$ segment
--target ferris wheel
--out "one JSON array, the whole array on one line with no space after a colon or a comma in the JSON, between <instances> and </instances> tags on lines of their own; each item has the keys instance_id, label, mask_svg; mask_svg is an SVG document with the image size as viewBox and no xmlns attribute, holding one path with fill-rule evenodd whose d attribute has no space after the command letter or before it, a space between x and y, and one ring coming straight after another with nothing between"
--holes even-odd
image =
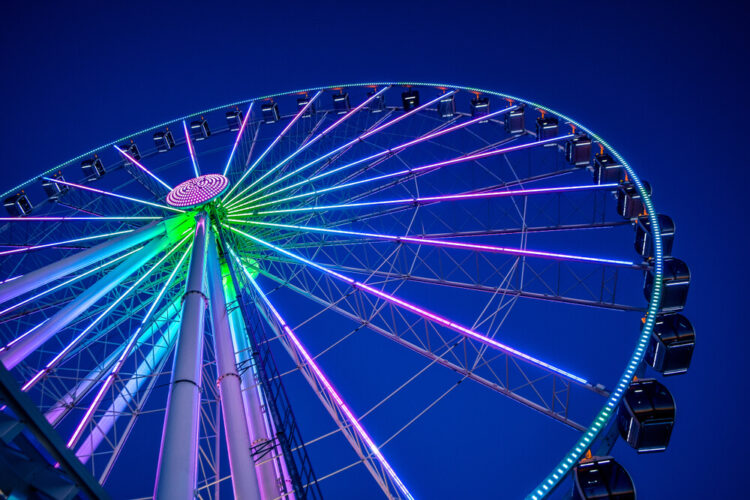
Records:
<instances>
[{"instance_id":1,"label":"ferris wheel","mask_svg":"<svg viewBox=\"0 0 750 500\"><path fill-rule=\"evenodd\" d=\"M675 421L675 404L661 377L688 371L696 334L682 312L691 278L686 264L672 256L675 223L653 207L650 185L602 138L576 121L538 104L496 92L450 85L396 82L313 88L242 101L185 116L118 139L8 188L2 196L9 216L0 218L0 355L2 419L16 430L3 438L0 490L56 498L215 498L223 491L241 499L322 498L346 474L361 474L361 491L382 493L385 498L420 498L422 489L400 465L425 458L390 451L436 407L470 384L526 415L512 432L528 434L531 448L539 425L561 436L542 445L537 484L520 484L527 497L636 498L632 478L611 454L618 437L642 454L667 448ZM433 372L450 378L448 386L406 410L383 411L404 397ZM359 370L382 374L383 390L358 390ZM422 364L409 376L392 355ZM504 415L482 415L499 422Z\"/></svg>"}]
</instances>

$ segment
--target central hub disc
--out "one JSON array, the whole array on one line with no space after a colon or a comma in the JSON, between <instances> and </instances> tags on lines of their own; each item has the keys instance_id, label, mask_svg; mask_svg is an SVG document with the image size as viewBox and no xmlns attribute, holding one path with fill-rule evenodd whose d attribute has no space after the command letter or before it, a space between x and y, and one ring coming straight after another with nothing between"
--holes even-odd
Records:
<instances>
[{"instance_id":1,"label":"central hub disc","mask_svg":"<svg viewBox=\"0 0 750 500\"><path fill-rule=\"evenodd\" d=\"M219 174L207 174L194 178L190 179L180 184L169 193L166 198L167 203L171 206L179 208L190 208L199 206L207 203L215 199L225 192L229 185L229 181L227 177Z\"/></svg>"}]
</instances>

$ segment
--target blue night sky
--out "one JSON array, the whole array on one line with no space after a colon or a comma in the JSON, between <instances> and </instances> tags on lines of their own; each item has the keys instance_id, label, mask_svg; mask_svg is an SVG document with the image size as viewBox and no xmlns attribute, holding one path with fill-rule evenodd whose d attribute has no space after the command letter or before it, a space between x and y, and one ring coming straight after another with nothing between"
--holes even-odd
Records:
<instances>
[{"instance_id":1,"label":"blue night sky","mask_svg":"<svg viewBox=\"0 0 750 500\"><path fill-rule=\"evenodd\" d=\"M156 123L221 104L280 91L338 83L377 81L445 82L500 91L538 102L572 117L606 138L653 187L654 204L677 223L674 255L689 263L693 278L685 314L697 329L697 347L689 373L665 380L677 403L677 423L667 452L642 457L620 442L614 452L633 477L641 498L719 498L739 496L749 435L745 415L748 408L743 382L750 341L744 327L747 273L744 215L749 177L743 156L748 99L745 83L747 60L746 12L734 2L710 2L699 7L683 2L628 3L626 8L598 7L596 2L548 3L360 2L269 3L160 2L100 6L94 2L19 2L5 6L0 25L0 88L3 98L0 144L0 170L3 189L101 144ZM508 462L533 463L535 454L509 432L491 433L495 426L523 425L524 410L509 402L498 415L473 402L501 397L465 383L440 405L440 411L386 451L419 498L462 498L463 490L490 498L518 497L535 486L539 473L520 474L512 487L493 482ZM329 489L332 498L352 498L349 487L359 492L355 498L381 498L364 474L341 475ZM391 387L425 363L410 364L412 353L401 352L385 366L409 365L408 369L391 371ZM421 381L418 387L434 397L456 379L439 374ZM338 385L351 395L355 382L369 388L382 373L356 373ZM334 380L339 381L356 362L325 360ZM600 355L595 338L577 354L583 361ZM427 396L418 402L401 401L412 414L424 406ZM304 406L318 404L305 393L296 417L304 419ZM364 409L368 403L353 395L353 406ZM572 435L561 427L560 435L569 442ZM344 351L356 357L356 343Z\"/></svg>"}]
</instances>

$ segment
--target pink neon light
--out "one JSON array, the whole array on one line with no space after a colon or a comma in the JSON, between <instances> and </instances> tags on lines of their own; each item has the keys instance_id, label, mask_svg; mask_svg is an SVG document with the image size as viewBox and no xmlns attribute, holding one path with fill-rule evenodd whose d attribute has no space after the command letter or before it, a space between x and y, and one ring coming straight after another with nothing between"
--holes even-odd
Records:
<instances>
[{"instance_id":1,"label":"pink neon light","mask_svg":"<svg viewBox=\"0 0 750 500\"><path fill-rule=\"evenodd\" d=\"M318 270L331 275L353 286L378 296L389 302L394 303L418 315L436 322L444 326L490 346L525 360L535 365L540 366L584 385L589 384L586 380L573 374L549 364L543 361L474 331L431 312L397 298L387 293L378 290L298 255L253 236L233 227L223 225L234 232L240 234L255 242L310 266Z\"/></svg>"},{"instance_id":2,"label":"pink neon light","mask_svg":"<svg viewBox=\"0 0 750 500\"><path fill-rule=\"evenodd\" d=\"M166 200L168 204L175 207L186 208L192 207L204 204L221 195L229 185L229 180L224 176L220 174L208 174L192 178L180 184L167 195Z\"/></svg>"},{"instance_id":3,"label":"pink neon light","mask_svg":"<svg viewBox=\"0 0 750 500\"><path fill-rule=\"evenodd\" d=\"M133 157L129 154L117 146L113 146L117 151L132 163L138 167L143 171L150 176L168 190L173 188L166 183L144 166Z\"/></svg>"},{"instance_id":4,"label":"pink neon light","mask_svg":"<svg viewBox=\"0 0 750 500\"><path fill-rule=\"evenodd\" d=\"M182 121L182 122L186 139L186 143L188 147L191 158L192 163L196 177L200 177L200 172L195 151L192 142L185 120Z\"/></svg>"},{"instance_id":5,"label":"pink neon light","mask_svg":"<svg viewBox=\"0 0 750 500\"><path fill-rule=\"evenodd\" d=\"M280 314L265 295L246 269L242 266L235 253L235 258L249 280L283 329L286 334L292 341L297 349L314 372L318 379L339 408L344 414L351 425L365 442L373 455L375 455L397 486L406 497L413 500L413 497L362 425L337 392L321 369Z\"/></svg>"}]
</instances>

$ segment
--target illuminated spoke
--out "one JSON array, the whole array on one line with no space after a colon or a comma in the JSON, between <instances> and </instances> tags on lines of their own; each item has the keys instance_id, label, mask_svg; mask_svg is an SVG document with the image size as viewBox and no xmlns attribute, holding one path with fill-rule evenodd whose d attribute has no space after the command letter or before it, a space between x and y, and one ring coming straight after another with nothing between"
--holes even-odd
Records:
<instances>
[{"instance_id":1,"label":"illuminated spoke","mask_svg":"<svg viewBox=\"0 0 750 500\"><path fill-rule=\"evenodd\" d=\"M347 203L332 205L309 206L285 209L278 209L262 211L231 212L233 217L252 215L261 215L287 213L325 211L331 210L393 205L415 205L448 201L456 201L517 196L525 196L539 194L551 194L602 189L611 190L620 185L616 183L598 184L576 186L566 186L543 188L483 192L449 195L407 198L388 200L382 200L367 202ZM272 203L257 205L255 208Z\"/></svg>"},{"instance_id":2,"label":"illuminated spoke","mask_svg":"<svg viewBox=\"0 0 750 500\"><path fill-rule=\"evenodd\" d=\"M114 146L115 149L129 161L150 176L165 188L170 192L173 188L157 176L144 166L138 161L129 154L117 146Z\"/></svg>"},{"instance_id":3,"label":"illuminated spoke","mask_svg":"<svg viewBox=\"0 0 750 500\"><path fill-rule=\"evenodd\" d=\"M385 87L379 91L345 114L331 125L315 137L298 148L294 152L278 163L272 168L267 171L261 176L255 180L236 196L238 197L258 184L288 163L298 155L327 135L331 131L348 119L388 89L390 87ZM251 196L275 184L278 181L274 181L262 186L257 190L247 196ZM229 202L227 206L232 205Z\"/></svg>"},{"instance_id":4,"label":"illuminated spoke","mask_svg":"<svg viewBox=\"0 0 750 500\"><path fill-rule=\"evenodd\" d=\"M4 251L0 251L0 256L5 255L33 251L41 249L61 246L80 242L112 237L132 232L134 230L125 230L123 231L114 232L101 235L88 236L74 239L51 243L36 245L31 245Z\"/></svg>"},{"instance_id":5,"label":"illuminated spoke","mask_svg":"<svg viewBox=\"0 0 750 500\"><path fill-rule=\"evenodd\" d=\"M426 172L461 163L478 160L489 157L530 148L547 144L570 138L571 134L540 141L536 141L519 145L487 151L483 152L459 157L443 161L421 166L368 178L358 180L291 196L280 200L276 200L276 203L286 202L297 199L318 195L365 184L376 182L397 177L410 176Z\"/></svg>"},{"instance_id":6,"label":"illuminated spoke","mask_svg":"<svg viewBox=\"0 0 750 500\"><path fill-rule=\"evenodd\" d=\"M131 197L106 191L82 185L56 179L45 177L43 179L53 182L81 189L95 193L113 197L130 201L180 213L184 213L184 211L176 208ZM79 217L77 219L93 220L106 219L103 217L93 217L89 218ZM110 217L110 219L130 219L127 217ZM73 219L73 217L69 217L65 219Z\"/></svg>"},{"instance_id":7,"label":"illuminated spoke","mask_svg":"<svg viewBox=\"0 0 750 500\"><path fill-rule=\"evenodd\" d=\"M286 134L291 128L306 112L313 104L322 93L322 91L318 91L297 113L264 151L243 174L227 193L223 199L230 202L235 198L242 195L249 187L240 192L232 198L230 198L231 194L258 165L274 147Z\"/></svg>"},{"instance_id":8,"label":"illuminated spoke","mask_svg":"<svg viewBox=\"0 0 750 500\"><path fill-rule=\"evenodd\" d=\"M251 221L238 221L230 219L230 221L251 225L280 228L295 231L329 234L390 241L401 243L417 244L476 251L492 253L496 253L561 260L567 260L577 262L583 262L640 268L639 264L629 261L600 258L567 254L488 245L439 240L421 237L400 236L313 227Z\"/></svg>"},{"instance_id":9,"label":"illuminated spoke","mask_svg":"<svg viewBox=\"0 0 750 500\"><path fill-rule=\"evenodd\" d=\"M94 413L98 408L107 392L119 375L120 370L131 353L136 341L139 339L139 334L151 317L153 312L170 286L176 275L183 263L189 252L185 251L169 276L165 284L157 295L152 301L151 306L146 313L136 331L130 335L130 339L111 370L104 381L99 391L96 395L67 443L68 448L74 447L81 436L85 427L90 421ZM190 236L187 236L156 264L158 266L178 248Z\"/></svg>"},{"instance_id":10,"label":"illuminated spoke","mask_svg":"<svg viewBox=\"0 0 750 500\"><path fill-rule=\"evenodd\" d=\"M523 360L532 364L550 371L583 385L588 385L587 380L520 351L436 314L363 283L331 270L326 267L260 239L236 228L224 225L230 230L258 244L291 258L296 261L328 274L354 287L365 291L433 322L462 334L467 337L478 341L512 356Z\"/></svg>"},{"instance_id":11,"label":"illuminated spoke","mask_svg":"<svg viewBox=\"0 0 750 500\"><path fill-rule=\"evenodd\" d=\"M76 216L48 216L50 217L43 216L41 217L0 217L0 221L5 222L54 222L73 221L77 220L84 221L109 221L150 220L159 220L163 217L155 216L94 216L88 217L84 216L80 217ZM142 202L148 204L148 202ZM155 205L160 207L160 205Z\"/></svg>"},{"instance_id":12,"label":"illuminated spoke","mask_svg":"<svg viewBox=\"0 0 750 500\"><path fill-rule=\"evenodd\" d=\"M180 247L190 236L186 236L171 248L172 249L155 264L124 292L117 297L101 314L72 340L68 344L65 348L61 351L29 380L22 387L22 391L27 391L32 387L45 375L55 368L60 362L90 331L134 290L154 271L159 269L160 265Z\"/></svg>"},{"instance_id":13,"label":"illuminated spoke","mask_svg":"<svg viewBox=\"0 0 750 500\"><path fill-rule=\"evenodd\" d=\"M358 419L349 408L339 393L335 390L327 377L293 331L287 324L276 308L272 304L248 271L241 263L238 257L232 252L233 256L260 298L271 313L278 325L290 341L294 349L304 359L304 363L309 367L322 388L333 401L338 410L342 413L348 424L358 435L361 440L365 443L371 454L375 456L382 467L387 473L398 489L409 499L413 499L413 497L386 459Z\"/></svg>"},{"instance_id":14,"label":"illuminated spoke","mask_svg":"<svg viewBox=\"0 0 750 500\"><path fill-rule=\"evenodd\" d=\"M447 95L453 95L457 91L451 91L432 100L376 127L361 134L354 139L322 155L277 179L260 187L253 193L242 199L236 199L227 204L227 206L240 205L253 198L258 194L291 177L299 174L310 167L326 159L403 120L434 104ZM326 175L363 163L387 154L392 154L397 151L457 129L458 127L452 127L441 132L436 132L401 145L346 165L330 172ZM479 119L464 122L461 127L476 123ZM263 199L276 193L277 191L257 198ZM506 112L511 108L493 113L493 115ZM295 186L286 186L284 190L290 189Z\"/></svg>"},{"instance_id":15,"label":"illuminated spoke","mask_svg":"<svg viewBox=\"0 0 750 500\"><path fill-rule=\"evenodd\" d=\"M243 135L245 128L250 117L254 106L254 101L252 101L249 106L240 127L228 159L224 169L222 175L226 176L231 164L234 155L240 141Z\"/></svg>"},{"instance_id":16,"label":"illuminated spoke","mask_svg":"<svg viewBox=\"0 0 750 500\"><path fill-rule=\"evenodd\" d=\"M200 169L198 163L197 157L187 125L185 120L182 121L186 141L186 145L188 146L190 156L194 172L196 177L200 177Z\"/></svg>"}]
</instances>

